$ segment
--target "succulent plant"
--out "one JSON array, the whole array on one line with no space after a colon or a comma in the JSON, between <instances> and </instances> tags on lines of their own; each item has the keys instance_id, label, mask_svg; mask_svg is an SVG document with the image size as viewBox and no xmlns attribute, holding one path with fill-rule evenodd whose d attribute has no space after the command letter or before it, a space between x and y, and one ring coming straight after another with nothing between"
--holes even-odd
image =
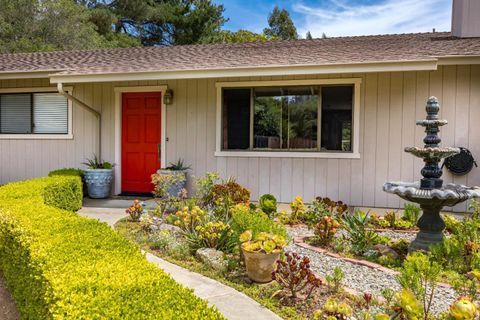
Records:
<instances>
[{"instance_id":1,"label":"succulent plant","mask_svg":"<svg viewBox=\"0 0 480 320\"><path fill-rule=\"evenodd\" d=\"M310 264L310 259L306 256L301 256L296 253L291 253L285 253L286 260L277 260L277 268L272 274L272 279L278 282L283 289L289 291L291 297L297 298L297 293L305 289L307 299L315 289L320 287L322 285L322 281L311 271Z\"/></svg>"},{"instance_id":2,"label":"succulent plant","mask_svg":"<svg viewBox=\"0 0 480 320\"><path fill-rule=\"evenodd\" d=\"M249 229L240 235L240 239L241 245L244 250L248 252L263 252L268 254L271 253L276 253L280 252L286 246L287 242L285 238L279 235L272 234L264 232L258 233L256 237L252 240L252 233Z\"/></svg>"},{"instance_id":3,"label":"succulent plant","mask_svg":"<svg viewBox=\"0 0 480 320\"><path fill-rule=\"evenodd\" d=\"M139 221L141 216L144 212L144 209L142 203L141 204L139 200L134 200L134 203L126 209L126 213L129 214L131 221L137 222Z\"/></svg>"},{"instance_id":4,"label":"succulent plant","mask_svg":"<svg viewBox=\"0 0 480 320\"><path fill-rule=\"evenodd\" d=\"M323 315L325 319L329 319L331 316L333 320L334 319L339 320L337 319L345 320L352 316L353 314L352 308L346 303L345 302L339 303L336 299L332 298L329 298L325 303L322 309L323 313L321 314Z\"/></svg>"},{"instance_id":5,"label":"succulent plant","mask_svg":"<svg viewBox=\"0 0 480 320\"><path fill-rule=\"evenodd\" d=\"M184 231L193 232L197 226L202 225L206 217L206 212L199 207L195 206L190 209L187 205L180 210L175 213L177 219L174 224L179 227Z\"/></svg>"},{"instance_id":6,"label":"succulent plant","mask_svg":"<svg viewBox=\"0 0 480 320\"><path fill-rule=\"evenodd\" d=\"M402 291L398 292L395 297L395 301L394 310L401 315L408 319L415 320L419 319L423 314L423 309L421 305L413 293L408 289L402 289Z\"/></svg>"},{"instance_id":7,"label":"succulent plant","mask_svg":"<svg viewBox=\"0 0 480 320\"><path fill-rule=\"evenodd\" d=\"M314 232L318 239L318 240L322 246L326 246L330 244L334 237L337 231L340 226L340 224L337 220L330 216L325 216L314 226Z\"/></svg>"},{"instance_id":8,"label":"succulent plant","mask_svg":"<svg viewBox=\"0 0 480 320\"><path fill-rule=\"evenodd\" d=\"M458 299L449 307L449 314L452 319L459 320L474 320L477 314L477 308L474 303L471 302L471 300L465 297L462 297Z\"/></svg>"}]
</instances>

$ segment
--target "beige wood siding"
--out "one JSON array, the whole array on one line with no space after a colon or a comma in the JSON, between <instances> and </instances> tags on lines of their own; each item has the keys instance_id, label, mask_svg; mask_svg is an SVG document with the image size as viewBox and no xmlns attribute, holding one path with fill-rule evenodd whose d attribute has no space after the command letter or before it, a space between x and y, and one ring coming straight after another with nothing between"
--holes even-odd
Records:
<instances>
[{"instance_id":1,"label":"beige wood siding","mask_svg":"<svg viewBox=\"0 0 480 320\"><path fill-rule=\"evenodd\" d=\"M182 157L192 168L192 176L200 176L209 171L217 171L224 177L233 176L251 190L254 199L265 193L272 193L283 202L289 202L297 195L301 195L308 201L319 195L342 200L352 205L378 207L398 207L404 204L396 197L385 194L382 190L383 182L390 180L416 180L420 178L421 160L403 152L405 146L421 145L424 133L422 128L415 126L415 120L425 116L424 106L428 97L434 95L441 99L441 116L450 122L440 133L445 146L464 146L468 148L480 159L480 66L445 66L436 71L354 74L328 76L322 75L317 78L361 77L360 159L328 159L214 157L215 147L216 81L241 81L241 78L219 79L130 82L74 85L74 95L102 112L102 154L105 159L113 162L115 153L114 136L114 95L113 90L114 86L167 85L174 91L174 103L167 106L166 127L168 141L166 147L167 163ZM0 183L44 175L53 168L77 166L97 149L97 127L94 116L74 105L73 129L74 139L62 141L44 140L0 140ZM444 181L480 186L480 169L475 168L467 177L454 177L445 170ZM47 80L0 81L0 87L23 87L49 85ZM270 80L307 79L312 77L289 77L276 77L248 78L242 80Z\"/></svg>"}]
</instances>

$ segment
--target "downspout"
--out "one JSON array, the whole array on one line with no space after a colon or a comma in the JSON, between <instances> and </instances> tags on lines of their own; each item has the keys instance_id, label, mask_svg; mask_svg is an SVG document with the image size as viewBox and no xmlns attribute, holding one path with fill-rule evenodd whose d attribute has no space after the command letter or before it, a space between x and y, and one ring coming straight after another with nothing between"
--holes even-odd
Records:
<instances>
[{"instance_id":1,"label":"downspout","mask_svg":"<svg viewBox=\"0 0 480 320\"><path fill-rule=\"evenodd\" d=\"M98 157L100 161L102 160L101 151L102 150L101 145L101 113L91 107L72 95L65 91L64 91L62 83L57 83L57 89L59 93L60 94L65 97L69 100L77 104L93 114L97 117L98 121L99 132L98 139L98 144L99 148L98 153Z\"/></svg>"}]
</instances>

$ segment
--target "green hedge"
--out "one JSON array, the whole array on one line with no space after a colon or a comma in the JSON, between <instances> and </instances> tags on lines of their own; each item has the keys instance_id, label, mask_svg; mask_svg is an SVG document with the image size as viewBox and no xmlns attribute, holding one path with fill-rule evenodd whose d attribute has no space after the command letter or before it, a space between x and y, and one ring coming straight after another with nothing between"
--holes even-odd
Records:
<instances>
[{"instance_id":1,"label":"green hedge","mask_svg":"<svg viewBox=\"0 0 480 320\"><path fill-rule=\"evenodd\" d=\"M48 176L50 177L59 176L78 176L82 178L83 178L84 174L84 171L80 169L74 168L64 168L55 170L49 172Z\"/></svg>"},{"instance_id":2,"label":"green hedge","mask_svg":"<svg viewBox=\"0 0 480 320\"><path fill-rule=\"evenodd\" d=\"M194 296L192 292L178 284L163 271L147 261L138 248L115 232L105 224L94 220L82 217L73 212L56 208L44 203L72 207L78 204L78 178L55 177L36 179L7 185L0 188L0 268L23 319L223 319L218 312L208 306L206 302ZM70 188L69 195L62 200L54 198ZM44 195L52 198L46 201Z\"/></svg>"},{"instance_id":3,"label":"green hedge","mask_svg":"<svg viewBox=\"0 0 480 320\"><path fill-rule=\"evenodd\" d=\"M64 210L75 211L79 210L82 206L83 193L82 190L82 182L80 177L76 176L55 176L49 184L44 189L43 195L44 203L47 205L53 206Z\"/></svg>"}]
</instances>

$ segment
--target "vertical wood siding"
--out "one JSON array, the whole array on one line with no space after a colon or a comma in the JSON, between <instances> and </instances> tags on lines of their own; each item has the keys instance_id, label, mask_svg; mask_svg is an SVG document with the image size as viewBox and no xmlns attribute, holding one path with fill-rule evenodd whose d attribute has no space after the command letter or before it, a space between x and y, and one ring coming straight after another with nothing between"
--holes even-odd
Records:
<instances>
[{"instance_id":1,"label":"vertical wood siding","mask_svg":"<svg viewBox=\"0 0 480 320\"><path fill-rule=\"evenodd\" d=\"M174 92L173 104L167 106L166 130L168 141L166 147L167 162L176 161L179 157L192 166L192 178L201 176L209 171L217 171L224 177L233 176L251 190L254 199L265 193L272 193L283 202L289 202L297 195L302 195L308 202L316 196L327 196L344 201L352 205L378 207L398 207L403 205L403 201L382 191L383 182L390 180L401 180L410 181L419 179L422 161L402 152L405 146L421 145L424 133L422 128L415 126L415 120L425 117L424 107L428 97L435 94L441 101L441 116L449 121L449 125L442 128L441 134L444 146L463 146L469 148L476 157L480 156L480 65L466 66L445 66L433 71L332 75L320 75L316 78L362 77L360 129L360 159L327 159L214 157L215 147L216 79L80 84L74 86L74 95L102 113L102 152L104 159L113 161L115 152L114 137L114 86L161 85L167 84ZM77 167L97 150L98 127L94 116L74 104L73 125L74 140L0 140L0 183L44 175L53 169L61 167ZM474 168L470 174L464 177L454 177L445 170L444 181L480 186L480 169ZM48 80L33 79L0 81L0 88L48 86ZM290 76L286 77L237 78L221 79L221 81L306 79L313 77Z\"/></svg>"}]
</instances>

